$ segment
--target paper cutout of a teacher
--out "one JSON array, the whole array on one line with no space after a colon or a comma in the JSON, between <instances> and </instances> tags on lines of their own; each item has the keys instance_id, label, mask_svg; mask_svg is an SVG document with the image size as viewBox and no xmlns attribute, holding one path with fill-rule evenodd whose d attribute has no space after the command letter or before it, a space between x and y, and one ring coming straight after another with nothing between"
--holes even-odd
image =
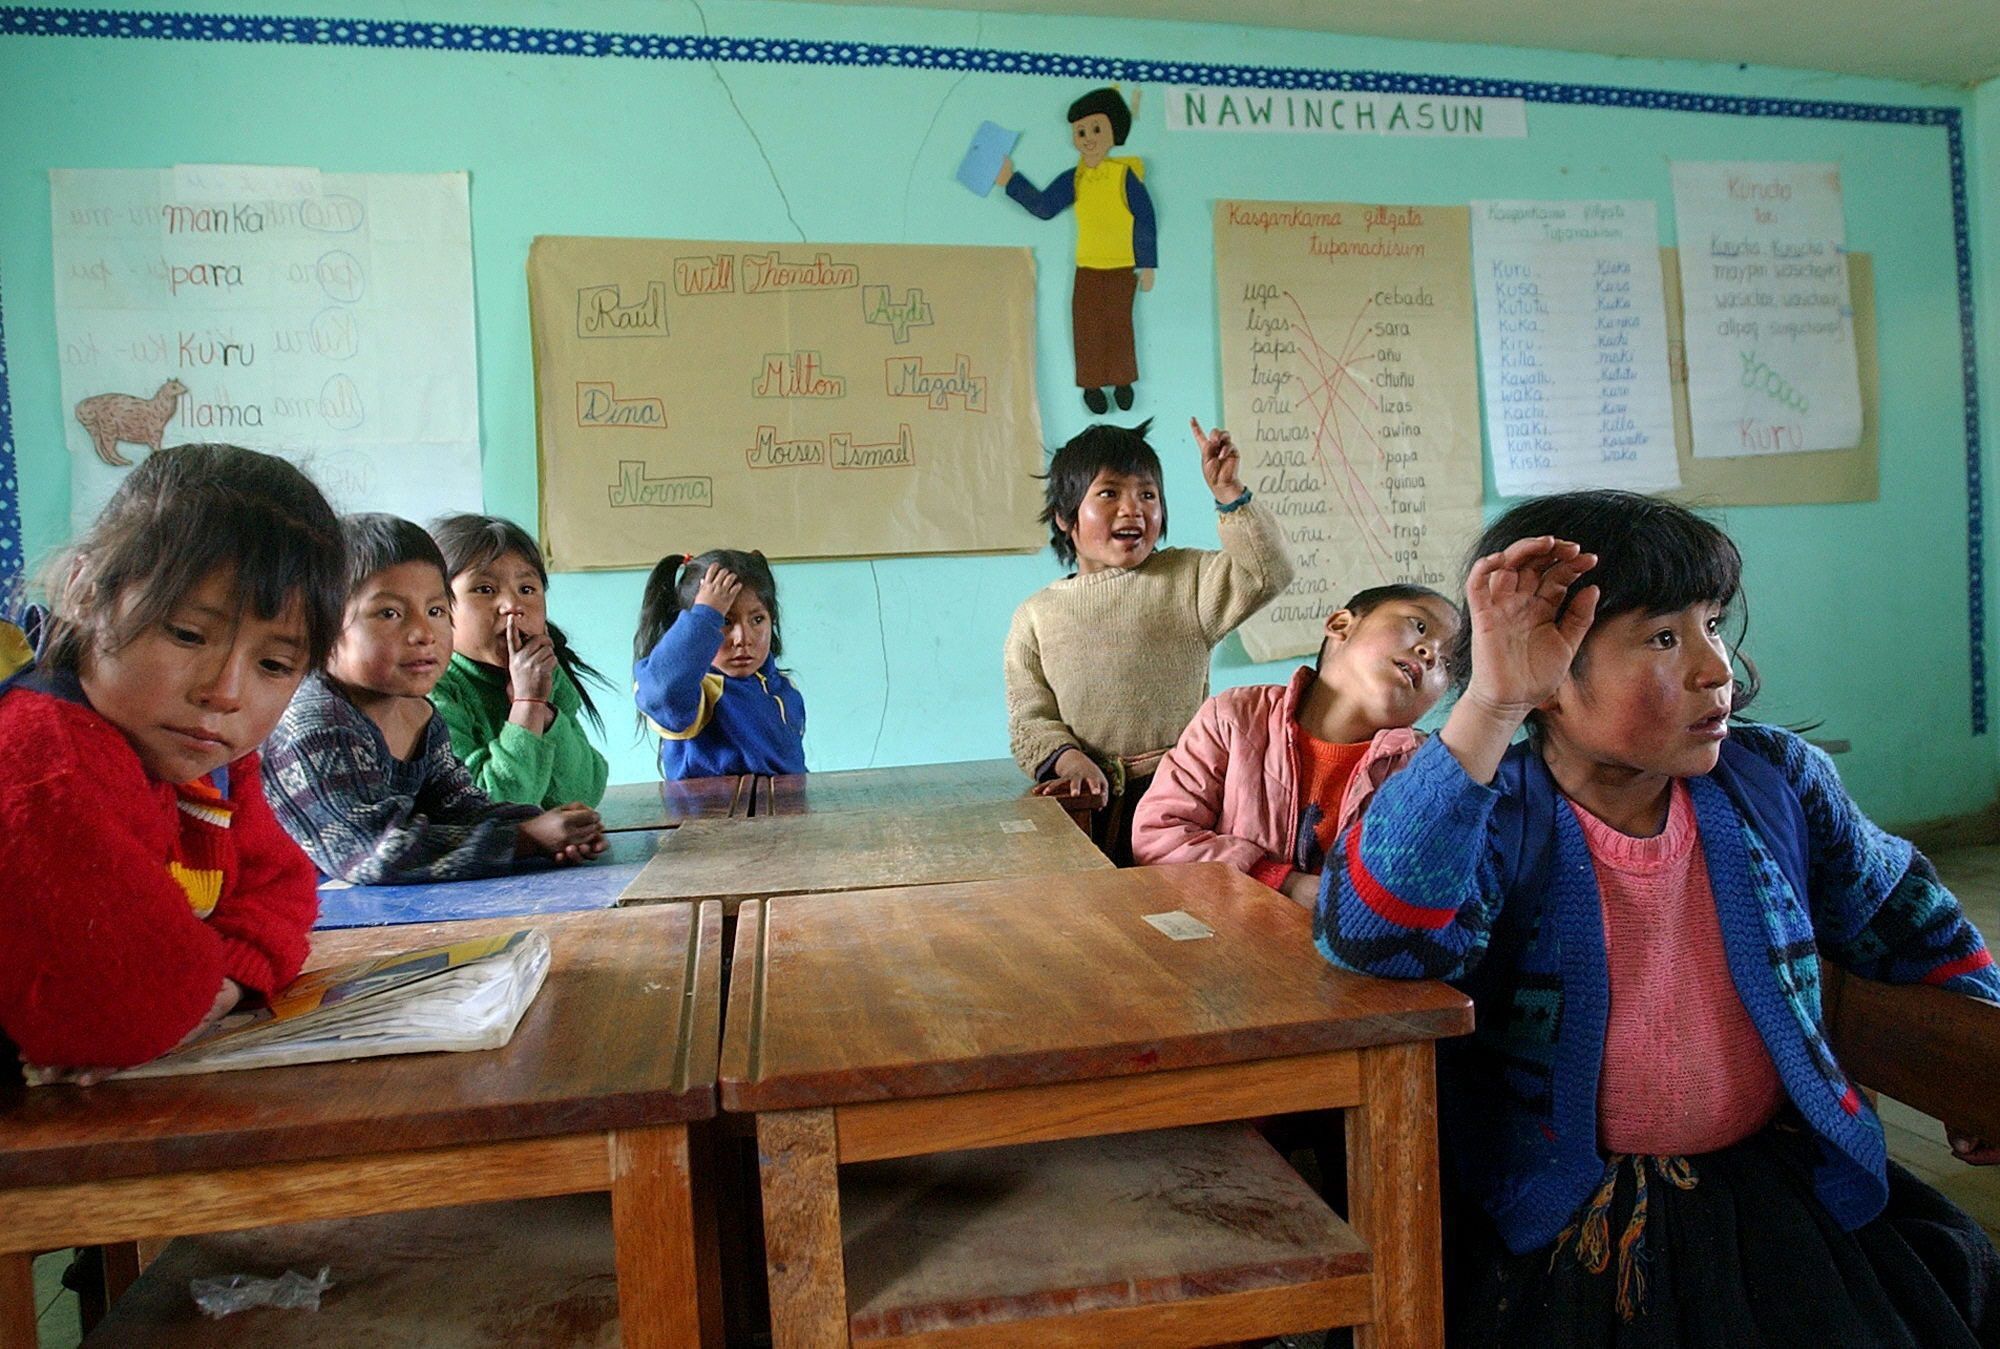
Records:
<instances>
[{"instance_id":1,"label":"paper cutout of a teacher","mask_svg":"<svg viewBox=\"0 0 2000 1349\"><path fill-rule=\"evenodd\" d=\"M1072 333L1076 380L1088 410L1104 415L1113 399L1122 411L1132 407L1138 371L1132 315L1135 292L1152 288L1157 260L1156 225L1152 201L1143 183L1144 165L1140 158L1111 155L1110 150L1125 143L1134 115L1116 88L1104 87L1085 94L1068 107L1067 117L1080 158L1076 168L1062 173L1041 190L1014 170L1011 158L1003 158L996 181L1011 198L1040 219L1051 219L1066 208L1074 208L1077 229L1075 278L1072 301Z\"/></svg>"}]
</instances>

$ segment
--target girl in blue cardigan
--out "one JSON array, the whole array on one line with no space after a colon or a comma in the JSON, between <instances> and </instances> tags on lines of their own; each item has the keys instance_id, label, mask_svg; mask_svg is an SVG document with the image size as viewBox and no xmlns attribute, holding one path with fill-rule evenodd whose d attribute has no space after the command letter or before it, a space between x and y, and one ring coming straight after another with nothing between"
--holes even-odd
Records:
<instances>
[{"instance_id":1,"label":"girl in blue cardigan","mask_svg":"<svg viewBox=\"0 0 2000 1349\"><path fill-rule=\"evenodd\" d=\"M1818 1000L1822 957L1869 978L1934 985L2000 1000L2000 981L1984 943L1920 853L1869 823L1845 794L1829 759L1790 732L1732 720L1753 689L1736 681L1724 622L1737 597L1741 558L1726 534L1674 504L1602 490L1529 500L1496 521L1475 548L1456 673L1464 691L1442 731L1382 787L1328 869L1315 918L1315 938L1330 961L1375 976L1448 979L1476 1000L1478 1032L1440 1051L1441 1113L1448 1167L1447 1312L1453 1343L1530 1346L1616 1344L1992 1346L2000 1341L2000 1258L1975 1222L1886 1157L1881 1123L1829 1050ZM1950 1129L1954 1151L1970 1162L2000 1161L2000 1150Z\"/></svg>"},{"instance_id":2,"label":"girl in blue cardigan","mask_svg":"<svg viewBox=\"0 0 2000 1349\"><path fill-rule=\"evenodd\" d=\"M746 773L795 774L806 772L803 748L805 710L801 694L775 662L782 649L775 579L762 553L717 549L695 557L671 555L657 563L646 584L634 647L634 690L639 712L660 740L661 775L667 780Z\"/></svg>"}]
</instances>

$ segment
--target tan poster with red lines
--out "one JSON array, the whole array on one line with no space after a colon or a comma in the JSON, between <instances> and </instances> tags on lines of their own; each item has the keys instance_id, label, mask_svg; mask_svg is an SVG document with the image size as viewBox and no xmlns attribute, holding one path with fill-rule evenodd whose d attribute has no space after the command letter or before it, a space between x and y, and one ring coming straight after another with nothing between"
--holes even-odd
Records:
<instances>
[{"instance_id":1,"label":"tan poster with red lines","mask_svg":"<svg viewBox=\"0 0 2000 1349\"><path fill-rule=\"evenodd\" d=\"M1216 206L1214 224L1224 415L1242 453L1244 481L1281 520L1297 567L1292 586L1240 629L1247 649L1258 661L1293 657L1317 650L1325 617L1359 589L1396 581L1422 583L1454 595L1462 556L1481 525L1482 471L1468 209L1431 206L1225 201Z\"/></svg>"}]
</instances>

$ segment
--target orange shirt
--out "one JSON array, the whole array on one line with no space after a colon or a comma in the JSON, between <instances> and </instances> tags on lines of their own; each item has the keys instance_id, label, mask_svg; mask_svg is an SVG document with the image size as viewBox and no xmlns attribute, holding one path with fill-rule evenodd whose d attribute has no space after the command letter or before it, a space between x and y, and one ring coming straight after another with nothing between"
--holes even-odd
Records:
<instances>
[{"instance_id":1,"label":"orange shirt","mask_svg":"<svg viewBox=\"0 0 2000 1349\"><path fill-rule=\"evenodd\" d=\"M1341 803L1354 772L1370 748L1370 740L1339 744L1321 741L1301 731L1298 735L1301 813L1293 863L1301 870L1316 873L1324 870L1324 860L1337 841L1331 836L1339 816Z\"/></svg>"}]
</instances>

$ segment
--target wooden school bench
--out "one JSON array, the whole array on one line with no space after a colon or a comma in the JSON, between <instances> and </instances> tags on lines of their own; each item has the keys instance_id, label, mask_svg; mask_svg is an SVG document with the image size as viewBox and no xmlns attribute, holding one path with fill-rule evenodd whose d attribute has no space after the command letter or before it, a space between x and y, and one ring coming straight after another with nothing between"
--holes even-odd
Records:
<instances>
[{"instance_id":1,"label":"wooden school bench","mask_svg":"<svg viewBox=\"0 0 2000 1349\"><path fill-rule=\"evenodd\" d=\"M1227 866L1200 864L751 901L740 910L720 1078L724 1111L756 1113L773 1336L776 1346L1212 1344L1357 1323L1363 1346L1431 1346L1443 1336L1433 1039L1471 1030L1470 1000L1442 984L1368 979L1333 969L1312 947L1309 914ZM1227 1122L1330 1107L1347 1112L1348 1213L1334 1216L1253 1128Z\"/></svg>"},{"instance_id":2,"label":"wooden school bench","mask_svg":"<svg viewBox=\"0 0 2000 1349\"><path fill-rule=\"evenodd\" d=\"M74 1245L114 1245L146 1239L607 1191L619 1317L627 1348L720 1342L719 1276L707 1201L691 1157L690 1124L714 1117L721 959L719 906L683 906L534 917L552 940L552 969L510 1044L496 1051L413 1055L73 1087L0 1088L0 1346L34 1344L31 1252ZM314 934L313 966L417 948L522 925L521 918ZM181 1297L134 1302L173 1313L161 1324L109 1321L120 1344L139 1343L196 1315L181 1283ZM427 1225L460 1221L443 1215L388 1226L437 1259L455 1246L411 1239ZM342 1344L336 1291L312 1323L325 1345ZM444 1322L454 1313L449 1288L440 1285L427 1313ZM505 1267L487 1276L504 1287Z\"/></svg>"},{"instance_id":3,"label":"wooden school bench","mask_svg":"<svg viewBox=\"0 0 2000 1349\"><path fill-rule=\"evenodd\" d=\"M779 894L810 894L1107 869L1111 864L1072 823L1060 804L1047 798L1016 797L996 802L876 811L820 813L766 818L691 821L661 837L658 851L621 896L620 904L717 899L731 915L743 901Z\"/></svg>"},{"instance_id":4,"label":"wooden school bench","mask_svg":"<svg viewBox=\"0 0 2000 1349\"><path fill-rule=\"evenodd\" d=\"M664 830L631 830L609 834L607 852L592 861L566 866L538 867L503 876L424 884L355 886L336 881L321 882L316 928L328 929L549 914L611 907L651 859Z\"/></svg>"},{"instance_id":5,"label":"wooden school bench","mask_svg":"<svg viewBox=\"0 0 2000 1349\"><path fill-rule=\"evenodd\" d=\"M607 833L675 827L689 820L749 815L752 779L746 775L609 785L597 809Z\"/></svg>"}]
</instances>

